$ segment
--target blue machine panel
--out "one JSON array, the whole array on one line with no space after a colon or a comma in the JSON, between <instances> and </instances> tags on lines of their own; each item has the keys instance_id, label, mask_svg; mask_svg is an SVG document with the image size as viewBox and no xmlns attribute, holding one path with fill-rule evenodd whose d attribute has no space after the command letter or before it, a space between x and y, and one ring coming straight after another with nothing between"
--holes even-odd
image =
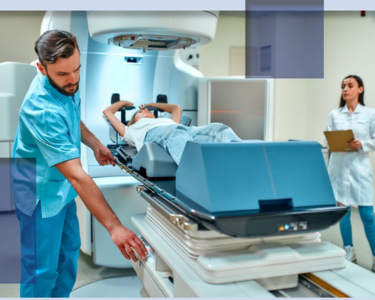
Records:
<instances>
[{"instance_id":1,"label":"blue machine panel","mask_svg":"<svg viewBox=\"0 0 375 300\"><path fill-rule=\"evenodd\" d=\"M245 141L238 143L200 143L188 142L176 175L176 190L178 198L190 201L212 213L243 211L256 211L260 212L274 210L277 206L281 210L292 210L307 207L320 207L337 206L319 143L313 142L261 142L254 143Z\"/></svg>"}]
</instances>

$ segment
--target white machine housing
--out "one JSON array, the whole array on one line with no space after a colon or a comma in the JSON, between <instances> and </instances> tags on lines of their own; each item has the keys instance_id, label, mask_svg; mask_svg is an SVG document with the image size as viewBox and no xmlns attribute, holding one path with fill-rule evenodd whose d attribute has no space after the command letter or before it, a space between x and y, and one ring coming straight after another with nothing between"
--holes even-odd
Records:
<instances>
[{"instance_id":1,"label":"white machine housing","mask_svg":"<svg viewBox=\"0 0 375 300\"><path fill-rule=\"evenodd\" d=\"M36 74L36 67L30 64L15 62L5 62L0 64L0 102L2 109L1 108L0 127L1 128L0 135L0 157L10 157L14 139L16 133L18 122L18 112L31 82Z\"/></svg>"},{"instance_id":2,"label":"white machine housing","mask_svg":"<svg viewBox=\"0 0 375 300\"><path fill-rule=\"evenodd\" d=\"M1 108L0 115L0 158L10 158L12 154L13 145L18 123L19 109L31 82L36 74L36 67L30 64L15 62L5 62L0 64L0 104ZM11 183L9 177L4 177L0 183L0 189L2 192L4 201L0 201L0 212L8 212L14 210L14 205L11 199ZM10 173L10 164L3 160L0 166L2 171L1 174Z\"/></svg>"},{"instance_id":3,"label":"white machine housing","mask_svg":"<svg viewBox=\"0 0 375 300\"><path fill-rule=\"evenodd\" d=\"M102 43L111 43L121 47L146 49L165 50L179 49L191 46L197 44L202 45L211 41L215 34L218 13L205 11L123 11L113 12L91 11L87 13L88 25L91 37L95 40Z\"/></svg>"}]
</instances>

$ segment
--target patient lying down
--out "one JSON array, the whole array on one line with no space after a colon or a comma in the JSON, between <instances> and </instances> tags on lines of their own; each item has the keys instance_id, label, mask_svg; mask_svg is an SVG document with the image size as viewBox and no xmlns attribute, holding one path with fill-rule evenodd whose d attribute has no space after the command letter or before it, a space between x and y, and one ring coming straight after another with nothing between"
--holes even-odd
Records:
<instances>
[{"instance_id":1,"label":"patient lying down","mask_svg":"<svg viewBox=\"0 0 375 300\"><path fill-rule=\"evenodd\" d=\"M187 141L206 142L236 142L241 140L234 132L231 128L221 123L213 123L203 126L198 127L194 126L190 127L180 124L181 120L181 110L179 105L159 103L149 103L141 105L139 110L133 115L127 126L122 123L114 114L123 106L132 106L133 103L126 101L118 101L105 109L103 113L125 142L136 147L138 152L145 142L156 142L169 153L178 166ZM165 111L171 113L171 118L155 118L154 114L144 107L154 107Z\"/></svg>"}]
</instances>

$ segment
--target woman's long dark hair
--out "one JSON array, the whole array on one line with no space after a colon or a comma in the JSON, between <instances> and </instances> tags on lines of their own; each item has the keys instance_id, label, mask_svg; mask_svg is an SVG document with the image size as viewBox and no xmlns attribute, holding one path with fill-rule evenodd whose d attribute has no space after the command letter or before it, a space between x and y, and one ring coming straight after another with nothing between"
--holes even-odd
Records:
<instances>
[{"instance_id":1,"label":"woman's long dark hair","mask_svg":"<svg viewBox=\"0 0 375 300\"><path fill-rule=\"evenodd\" d=\"M359 95L358 100L360 104L364 106L364 94L365 90L364 89L364 85L362 80L359 76L353 75L347 75L343 80L350 78L354 78L358 84L358 87L363 87L363 92L360 94ZM341 92L340 104L339 102L339 107L343 107L346 105L346 101L343 98L343 96Z\"/></svg>"}]
</instances>

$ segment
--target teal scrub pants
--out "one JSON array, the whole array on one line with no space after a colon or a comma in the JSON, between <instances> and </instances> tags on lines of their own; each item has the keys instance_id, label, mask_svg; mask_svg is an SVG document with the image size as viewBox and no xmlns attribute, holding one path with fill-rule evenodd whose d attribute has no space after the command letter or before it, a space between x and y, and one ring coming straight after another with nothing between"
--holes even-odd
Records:
<instances>
[{"instance_id":1,"label":"teal scrub pants","mask_svg":"<svg viewBox=\"0 0 375 300\"><path fill-rule=\"evenodd\" d=\"M373 206L358 206L359 213L364 227L366 236L370 246L373 255L375 258L375 222L374 211ZM348 212L344 218L340 222L340 230L342 237L344 246L353 246L352 227L350 218L351 214L351 210L350 205Z\"/></svg>"},{"instance_id":2,"label":"teal scrub pants","mask_svg":"<svg viewBox=\"0 0 375 300\"><path fill-rule=\"evenodd\" d=\"M78 259L80 246L80 240L78 219L76 213L76 205L74 200L66 205L56 216L47 218L41 218L41 205L39 203L31 217L24 214L20 211L16 210L17 216L20 222L21 240L21 274L20 297L69 297L76 280Z\"/></svg>"}]
</instances>

